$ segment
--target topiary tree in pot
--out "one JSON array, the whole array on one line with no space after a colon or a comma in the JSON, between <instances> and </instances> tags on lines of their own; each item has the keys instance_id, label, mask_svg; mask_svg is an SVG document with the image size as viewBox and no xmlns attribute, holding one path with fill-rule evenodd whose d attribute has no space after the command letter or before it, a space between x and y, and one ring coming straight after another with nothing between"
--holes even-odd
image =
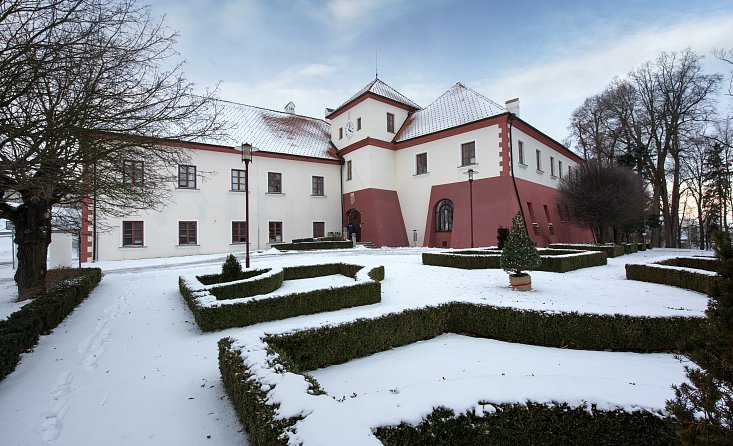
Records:
<instances>
[{"instance_id":1,"label":"topiary tree in pot","mask_svg":"<svg viewBox=\"0 0 733 446\"><path fill-rule=\"evenodd\" d=\"M242 274L242 267L240 263L233 254L229 254L226 259L222 266L222 271L221 276L224 281L231 281L238 280Z\"/></svg>"},{"instance_id":2,"label":"topiary tree in pot","mask_svg":"<svg viewBox=\"0 0 733 446\"><path fill-rule=\"evenodd\" d=\"M540 265L541 259L535 244L530 238L525 226L520 212L512 219L512 225L502 251L500 262L501 266L510 276L510 285L514 290L525 291L531 290L531 277L524 271L533 269Z\"/></svg>"}]
</instances>

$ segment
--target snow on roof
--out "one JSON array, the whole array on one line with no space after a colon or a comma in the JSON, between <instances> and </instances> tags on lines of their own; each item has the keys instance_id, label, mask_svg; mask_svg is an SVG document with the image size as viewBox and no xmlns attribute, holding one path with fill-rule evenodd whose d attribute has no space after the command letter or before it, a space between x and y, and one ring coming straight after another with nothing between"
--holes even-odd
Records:
<instances>
[{"instance_id":1,"label":"snow on roof","mask_svg":"<svg viewBox=\"0 0 733 446\"><path fill-rule=\"evenodd\" d=\"M427 107L411 114L394 140L400 142L483 119L507 112L505 108L487 98L459 82L452 87Z\"/></svg>"},{"instance_id":2,"label":"snow on roof","mask_svg":"<svg viewBox=\"0 0 733 446\"><path fill-rule=\"evenodd\" d=\"M197 140L197 142L219 145L230 145L237 148L244 142L250 142L257 150L299 156L328 159L338 159L333 152L330 133L330 124L324 120L290 113L271 110L222 100L217 100L217 107L228 131L225 138L214 140Z\"/></svg>"},{"instance_id":3,"label":"snow on roof","mask_svg":"<svg viewBox=\"0 0 733 446\"><path fill-rule=\"evenodd\" d=\"M360 90L337 108L334 110L338 110L357 98L368 92L372 93L385 98L390 99L415 109L419 110L421 107L376 77L375 79Z\"/></svg>"}]
</instances>

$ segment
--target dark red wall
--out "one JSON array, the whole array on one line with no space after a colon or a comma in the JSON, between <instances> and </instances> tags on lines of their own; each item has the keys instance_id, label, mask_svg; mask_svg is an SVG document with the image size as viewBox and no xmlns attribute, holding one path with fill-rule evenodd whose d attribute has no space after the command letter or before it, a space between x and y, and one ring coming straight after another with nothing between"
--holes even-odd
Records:
<instances>
[{"instance_id":1,"label":"dark red wall","mask_svg":"<svg viewBox=\"0 0 733 446\"><path fill-rule=\"evenodd\" d=\"M358 210L361 215L360 241L369 241L378 246L387 246L391 247L408 246L408 240L398 196L396 191L369 188L351 193L344 194L342 198L345 212L343 226L347 226L347 216L352 209Z\"/></svg>"}]
</instances>

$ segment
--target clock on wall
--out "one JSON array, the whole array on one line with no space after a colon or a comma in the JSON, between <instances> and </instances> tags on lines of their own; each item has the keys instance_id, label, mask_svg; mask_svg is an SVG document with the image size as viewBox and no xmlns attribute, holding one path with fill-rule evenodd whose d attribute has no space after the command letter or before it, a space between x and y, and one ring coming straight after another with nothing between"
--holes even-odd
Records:
<instances>
[{"instance_id":1,"label":"clock on wall","mask_svg":"<svg viewBox=\"0 0 733 446\"><path fill-rule=\"evenodd\" d=\"M354 130L354 126L353 122L350 121L346 123L345 128L345 136L350 139L353 134Z\"/></svg>"}]
</instances>

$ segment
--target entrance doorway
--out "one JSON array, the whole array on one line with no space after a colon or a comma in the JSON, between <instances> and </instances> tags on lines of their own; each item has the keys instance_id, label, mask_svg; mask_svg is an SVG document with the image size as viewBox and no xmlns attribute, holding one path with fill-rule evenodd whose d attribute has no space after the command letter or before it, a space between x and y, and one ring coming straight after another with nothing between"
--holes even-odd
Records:
<instances>
[{"instance_id":1,"label":"entrance doorway","mask_svg":"<svg viewBox=\"0 0 733 446\"><path fill-rule=\"evenodd\" d=\"M353 208L346 212L347 222L347 236L350 240L352 233L356 234L356 241L361 241L361 214L359 210Z\"/></svg>"}]
</instances>

